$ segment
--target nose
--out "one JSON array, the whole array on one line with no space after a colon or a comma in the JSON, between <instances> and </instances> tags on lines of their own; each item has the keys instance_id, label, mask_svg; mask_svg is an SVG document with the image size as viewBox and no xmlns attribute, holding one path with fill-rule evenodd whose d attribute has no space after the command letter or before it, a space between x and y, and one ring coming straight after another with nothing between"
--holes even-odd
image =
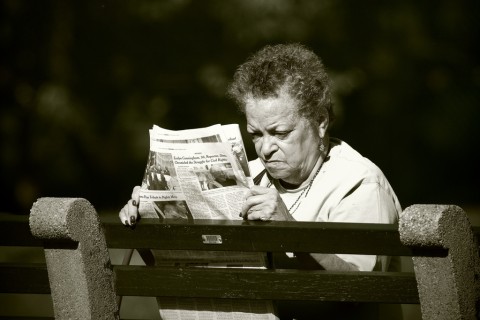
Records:
<instances>
[{"instance_id":1,"label":"nose","mask_svg":"<svg viewBox=\"0 0 480 320\"><path fill-rule=\"evenodd\" d=\"M264 159L269 159L278 149L278 147L274 140L274 138L269 136L264 136L262 139L260 151Z\"/></svg>"}]
</instances>

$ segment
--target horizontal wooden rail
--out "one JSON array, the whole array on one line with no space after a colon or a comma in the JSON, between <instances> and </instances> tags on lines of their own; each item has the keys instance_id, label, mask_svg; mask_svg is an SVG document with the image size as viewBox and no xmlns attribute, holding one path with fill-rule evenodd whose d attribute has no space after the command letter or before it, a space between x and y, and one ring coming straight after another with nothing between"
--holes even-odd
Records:
<instances>
[{"instance_id":1,"label":"horizontal wooden rail","mask_svg":"<svg viewBox=\"0 0 480 320\"><path fill-rule=\"evenodd\" d=\"M184 250L250 251L265 252L311 252L363 254L399 256L423 255L430 256L446 256L449 251L443 248L430 248L424 252L419 249L413 249L405 246L400 242L398 226L394 224L370 224L295 222L288 222L272 221L268 222L252 221L238 221L198 220L189 223L173 221L162 221L144 219L134 228L127 228L114 219L103 217L102 222L108 246L112 248L142 248ZM219 240L218 243L205 241L205 237Z\"/></svg>"},{"instance_id":2,"label":"horizontal wooden rail","mask_svg":"<svg viewBox=\"0 0 480 320\"><path fill-rule=\"evenodd\" d=\"M309 270L300 271L296 270L272 270L204 268L156 268L141 266L114 266L117 291L118 295L147 296L162 296L228 298L283 300L339 301L362 302L409 303L419 303L419 299L415 277L413 273L355 272L346 273L317 270L313 271Z\"/></svg>"},{"instance_id":3,"label":"horizontal wooden rail","mask_svg":"<svg viewBox=\"0 0 480 320\"><path fill-rule=\"evenodd\" d=\"M27 246L34 247L43 246L43 241L37 239L33 237L30 231L29 222L29 215L21 215L4 213L0 213L0 246Z\"/></svg>"},{"instance_id":4,"label":"horizontal wooden rail","mask_svg":"<svg viewBox=\"0 0 480 320\"><path fill-rule=\"evenodd\" d=\"M382 224L319 223L305 222L275 222L208 220L198 220L190 223L171 221L161 222L154 220L144 219L134 228L126 227L119 222L116 214L99 214L105 232L108 248L140 248L206 250L264 251L346 253L381 254L387 255L410 256L421 255L423 253L405 246L399 241L398 225ZM28 215L19 215L4 213L0 213L0 246L27 246L36 247L43 246L43 241L36 239L31 235L28 223ZM205 244L202 235L221 235L222 244ZM439 256L444 256L448 253L442 247L432 253ZM475 237L480 240L480 227L472 227ZM312 242L313 237L316 241Z\"/></svg>"},{"instance_id":5,"label":"horizontal wooden rail","mask_svg":"<svg viewBox=\"0 0 480 320\"><path fill-rule=\"evenodd\" d=\"M17 263L0 263L0 287L0 293L21 293L44 294L50 294L50 289L46 264L40 263L16 264Z\"/></svg>"},{"instance_id":6,"label":"horizontal wooden rail","mask_svg":"<svg viewBox=\"0 0 480 320\"><path fill-rule=\"evenodd\" d=\"M27 316L0 316L0 320L55 320L55 318L53 317L39 317L31 316L33 317ZM121 320L125 320L127 319L123 319Z\"/></svg>"}]
</instances>

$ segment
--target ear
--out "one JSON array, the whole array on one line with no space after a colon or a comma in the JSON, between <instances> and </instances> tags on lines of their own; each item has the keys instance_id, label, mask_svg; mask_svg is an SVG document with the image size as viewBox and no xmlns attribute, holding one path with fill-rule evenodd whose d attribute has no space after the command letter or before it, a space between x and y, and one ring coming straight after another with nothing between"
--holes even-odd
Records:
<instances>
[{"instance_id":1,"label":"ear","mask_svg":"<svg viewBox=\"0 0 480 320\"><path fill-rule=\"evenodd\" d=\"M320 138L323 139L327 133L328 128L329 124L329 122L328 117L322 117L322 119L318 126L318 133Z\"/></svg>"}]
</instances>

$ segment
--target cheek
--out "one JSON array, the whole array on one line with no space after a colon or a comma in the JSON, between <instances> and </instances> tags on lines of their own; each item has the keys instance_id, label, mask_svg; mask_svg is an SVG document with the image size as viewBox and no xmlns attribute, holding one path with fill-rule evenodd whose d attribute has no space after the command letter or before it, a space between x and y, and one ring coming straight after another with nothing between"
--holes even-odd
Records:
<instances>
[{"instance_id":1,"label":"cheek","mask_svg":"<svg viewBox=\"0 0 480 320\"><path fill-rule=\"evenodd\" d=\"M259 155L261 150L262 144L260 139L259 139L255 141L253 141L255 148L255 152L256 150L257 155Z\"/></svg>"},{"instance_id":2,"label":"cheek","mask_svg":"<svg viewBox=\"0 0 480 320\"><path fill-rule=\"evenodd\" d=\"M298 165L300 163L305 159L308 158L308 155L315 151L316 146L314 141L313 141L307 137L299 137L299 139L294 139L296 140L282 146L282 150L286 157L287 162L294 166Z\"/></svg>"},{"instance_id":3,"label":"cheek","mask_svg":"<svg viewBox=\"0 0 480 320\"><path fill-rule=\"evenodd\" d=\"M297 144L285 146L282 150L285 155L287 162L294 165L300 162L304 155L305 151L300 142Z\"/></svg>"}]
</instances>

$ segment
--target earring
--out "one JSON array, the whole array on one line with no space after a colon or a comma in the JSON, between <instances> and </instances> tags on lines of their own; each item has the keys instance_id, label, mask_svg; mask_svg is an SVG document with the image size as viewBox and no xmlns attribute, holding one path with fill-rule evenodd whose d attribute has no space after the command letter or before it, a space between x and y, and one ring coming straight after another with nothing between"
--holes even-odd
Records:
<instances>
[{"instance_id":1,"label":"earring","mask_svg":"<svg viewBox=\"0 0 480 320\"><path fill-rule=\"evenodd\" d=\"M318 148L321 153L323 153L325 151L325 147L323 143L323 140L319 145L319 147Z\"/></svg>"}]
</instances>

